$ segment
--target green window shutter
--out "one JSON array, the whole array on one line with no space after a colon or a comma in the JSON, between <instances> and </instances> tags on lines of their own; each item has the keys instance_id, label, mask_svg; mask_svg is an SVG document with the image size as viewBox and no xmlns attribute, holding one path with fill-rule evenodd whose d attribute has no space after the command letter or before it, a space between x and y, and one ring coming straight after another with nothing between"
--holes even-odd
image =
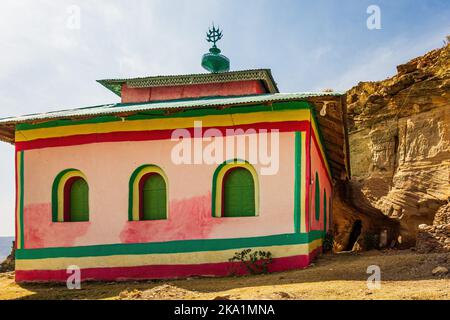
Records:
<instances>
[{"instance_id":1,"label":"green window shutter","mask_svg":"<svg viewBox=\"0 0 450 320\"><path fill-rule=\"evenodd\" d=\"M223 217L229 217L255 216L255 190L254 181L251 173L246 169L238 167L227 172L225 176L223 188Z\"/></svg>"},{"instance_id":2,"label":"green window shutter","mask_svg":"<svg viewBox=\"0 0 450 320\"><path fill-rule=\"evenodd\" d=\"M315 177L315 217L318 222L320 219L320 185L318 172L316 172Z\"/></svg>"},{"instance_id":3,"label":"green window shutter","mask_svg":"<svg viewBox=\"0 0 450 320\"><path fill-rule=\"evenodd\" d=\"M327 229L327 204L326 191L324 188L324 196L323 200L324 208L324 230L326 233Z\"/></svg>"},{"instance_id":4,"label":"green window shutter","mask_svg":"<svg viewBox=\"0 0 450 320\"><path fill-rule=\"evenodd\" d=\"M89 190L87 182L83 179L80 178L73 182L70 192L70 221L89 221L89 205L88 198Z\"/></svg>"},{"instance_id":5,"label":"green window shutter","mask_svg":"<svg viewBox=\"0 0 450 320\"><path fill-rule=\"evenodd\" d=\"M143 200L143 220L153 220L166 219L167 217L166 206L167 202L166 193L166 184L162 176L156 173L148 176L144 183L143 188L142 194Z\"/></svg>"}]
</instances>

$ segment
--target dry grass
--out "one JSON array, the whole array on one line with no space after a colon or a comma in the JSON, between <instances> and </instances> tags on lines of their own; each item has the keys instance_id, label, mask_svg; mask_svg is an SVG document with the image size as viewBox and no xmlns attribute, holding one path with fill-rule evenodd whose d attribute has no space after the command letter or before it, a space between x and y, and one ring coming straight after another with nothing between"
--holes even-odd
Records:
<instances>
[{"instance_id":1,"label":"dry grass","mask_svg":"<svg viewBox=\"0 0 450 320\"><path fill-rule=\"evenodd\" d=\"M432 275L432 269L437 266L444 266L450 269L450 258L448 254L419 254L406 251L373 251L360 254L351 254L347 253L321 256L310 268L266 275L225 278L195 278L182 280L103 283L94 282L82 283L82 290L69 290L62 284L15 284L12 273L0 274L0 299L212 299L216 298L235 299L446 299L450 299L450 275L440 278ZM366 284L368 276L366 270L369 265L379 265L382 272L382 280L381 289L369 290Z\"/></svg>"}]
</instances>

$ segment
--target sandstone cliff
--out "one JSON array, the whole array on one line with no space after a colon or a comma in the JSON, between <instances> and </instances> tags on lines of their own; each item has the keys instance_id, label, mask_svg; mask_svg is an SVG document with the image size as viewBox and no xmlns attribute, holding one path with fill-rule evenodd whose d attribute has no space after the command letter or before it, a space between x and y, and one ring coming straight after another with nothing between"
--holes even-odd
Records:
<instances>
[{"instance_id":1,"label":"sandstone cliff","mask_svg":"<svg viewBox=\"0 0 450 320\"><path fill-rule=\"evenodd\" d=\"M374 214L381 213L388 217L398 220L400 224L400 233L399 242L404 245L414 245L419 224L432 224L436 212L449 201L450 193L449 185L450 165L450 45L446 45L397 67L398 73L391 78L377 82L362 82L347 92L347 101L350 153L352 178L349 184L348 200L361 212Z\"/></svg>"}]
</instances>

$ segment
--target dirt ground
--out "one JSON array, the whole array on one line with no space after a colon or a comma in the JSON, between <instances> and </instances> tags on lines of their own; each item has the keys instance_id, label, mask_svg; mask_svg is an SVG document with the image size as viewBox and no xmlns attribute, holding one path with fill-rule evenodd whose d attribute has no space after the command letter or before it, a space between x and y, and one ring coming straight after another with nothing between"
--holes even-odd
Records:
<instances>
[{"instance_id":1,"label":"dirt ground","mask_svg":"<svg viewBox=\"0 0 450 320\"><path fill-rule=\"evenodd\" d=\"M440 265L450 270L450 254L419 254L408 250L375 251L357 254L346 253L322 255L307 269L290 271L265 275L220 278L200 277L178 280L168 280L107 283L94 282L82 283L81 290L68 290L64 284L15 284L13 272L0 274L0 299L441 299L450 300L450 274L438 276L431 274L434 268ZM381 288L369 290L367 286L367 278L371 275L366 273L369 265L378 265L381 269Z\"/></svg>"}]
</instances>

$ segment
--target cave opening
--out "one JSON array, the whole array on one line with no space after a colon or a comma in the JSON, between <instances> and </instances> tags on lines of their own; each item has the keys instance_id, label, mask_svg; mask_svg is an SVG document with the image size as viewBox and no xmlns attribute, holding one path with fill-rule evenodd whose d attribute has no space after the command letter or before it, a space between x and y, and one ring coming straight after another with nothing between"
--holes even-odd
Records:
<instances>
[{"instance_id":1,"label":"cave opening","mask_svg":"<svg viewBox=\"0 0 450 320\"><path fill-rule=\"evenodd\" d=\"M354 245L361 233L362 227L362 221L360 220L356 220L353 225L352 228L349 238L349 240L345 251L350 251L352 250Z\"/></svg>"}]
</instances>

